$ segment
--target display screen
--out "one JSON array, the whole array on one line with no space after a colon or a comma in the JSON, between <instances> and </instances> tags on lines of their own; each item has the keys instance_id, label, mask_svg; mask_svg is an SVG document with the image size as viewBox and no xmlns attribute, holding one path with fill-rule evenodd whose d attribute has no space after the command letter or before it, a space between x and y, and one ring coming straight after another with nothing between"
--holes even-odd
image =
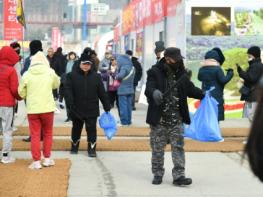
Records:
<instances>
[{"instance_id":1,"label":"display screen","mask_svg":"<svg viewBox=\"0 0 263 197\"><path fill-rule=\"evenodd\" d=\"M207 35L220 36L231 35L231 8L229 7L192 7L192 15L191 13L192 18L192 22L191 31L192 35Z\"/></svg>"}]
</instances>

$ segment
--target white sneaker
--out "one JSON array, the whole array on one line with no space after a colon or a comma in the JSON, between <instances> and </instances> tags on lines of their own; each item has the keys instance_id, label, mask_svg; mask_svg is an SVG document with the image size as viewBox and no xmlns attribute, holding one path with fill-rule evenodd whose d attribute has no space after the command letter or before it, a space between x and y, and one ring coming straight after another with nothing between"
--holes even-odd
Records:
<instances>
[{"instance_id":1,"label":"white sneaker","mask_svg":"<svg viewBox=\"0 0 263 197\"><path fill-rule=\"evenodd\" d=\"M45 167L54 166L55 165L55 161L52 159L48 158L44 158L43 165Z\"/></svg>"},{"instance_id":2,"label":"white sneaker","mask_svg":"<svg viewBox=\"0 0 263 197\"><path fill-rule=\"evenodd\" d=\"M13 132L17 131L18 129L16 127L12 127Z\"/></svg>"},{"instance_id":3,"label":"white sneaker","mask_svg":"<svg viewBox=\"0 0 263 197\"><path fill-rule=\"evenodd\" d=\"M15 162L15 158L8 156L4 157L2 157L1 162L4 164L12 163Z\"/></svg>"},{"instance_id":4,"label":"white sneaker","mask_svg":"<svg viewBox=\"0 0 263 197\"><path fill-rule=\"evenodd\" d=\"M42 167L41 163L39 162L41 161L36 161L32 162L29 166L29 168L33 170L36 169L41 169Z\"/></svg>"},{"instance_id":5,"label":"white sneaker","mask_svg":"<svg viewBox=\"0 0 263 197\"><path fill-rule=\"evenodd\" d=\"M120 123L117 123L117 127L130 127L132 125L128 124L130 125L124 125Z\"/></svg>"},{"instance_id":6,"label":"white sneaker","mask_svg":"<svg viewBox=\"0 0 263 197\"><path fill-rule=\"evenodd\" d=\"M55 112L53 113L58 114L60 114L61 113L59 109L57 108L55 108Z\"/></svg>"}]
</instances>

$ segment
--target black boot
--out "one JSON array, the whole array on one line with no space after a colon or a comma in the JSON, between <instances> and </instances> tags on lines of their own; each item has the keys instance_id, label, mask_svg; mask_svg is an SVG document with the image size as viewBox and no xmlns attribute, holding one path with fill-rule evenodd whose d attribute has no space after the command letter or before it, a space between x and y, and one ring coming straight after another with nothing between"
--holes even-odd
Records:
<instances>
[{"instance_id":1,"label":"black boot","mask_svg":"<svg viewBox=\"0 0 263 197\"><path fill-rule=\"evenodd\" d=\"M187 178L184 176L182 176L177 179L173 180L173 184L179 186L184 186L192 184L192 179L191 178Z\"/></svg>"},{"instance_id":2,"label":"black boot","mask_svg":"<svg viewBox=\"0 0 263 197\"><path fill-rule=\"evenodd\" d=\"M93 143L89 142L88 143L88 156L91 157L96 157L96 142Z\"/></svg>"},{"instance_id":3,"label":"black boot","mask_svg":"<svg viewBox=\"0 0 263 197\"><path fill-rule=\"evenodd\" d=\"M22 141L27 142L31 142L31 136L30 136L27 138L22 139Z\"/></svg>"},{"instance_id":4,"label":"black boot","mask_svg":"<svg viewBox=\"0 0 263 197\"><path fill-rule=\"evenodd\" d=\"M160 176L154 176L152 183L152 184L157 185L161 184L162 182L162 177Z\"/></svg>"},{"instance_id":5,"label":"black boot","mask_svg":"<svg viewBox=\"0 0 263 197\"><path fill-rule=\"evenodd\" d=\"M75 144L72 140L71 143L71 149L70 153L73 154L78 154L79 145L80 141L78 140Z\"/></svg>"},{"instance_id":6,"label":"black boot","mask_svg":"<svg viewBox=\"0 0 263 197\"><path fill-rule=\"evenodd\" d=\"M63 122L70 122L72 120L68 118Z\"/></svg>"}]
</instances>

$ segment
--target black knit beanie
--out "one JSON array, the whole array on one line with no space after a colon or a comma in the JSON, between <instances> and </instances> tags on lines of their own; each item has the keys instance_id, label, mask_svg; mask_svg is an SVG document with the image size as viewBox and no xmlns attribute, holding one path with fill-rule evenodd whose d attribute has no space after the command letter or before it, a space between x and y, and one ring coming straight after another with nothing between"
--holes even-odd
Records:
<instances>
[{"instance_id":1,"label":"black knit beanie","mask_svg":"<svg viewBox=\"0 0 263 197\"><path fill-rule=\"evenodd\" d=\"M42 44L40 40L34 40L30 42L29 46L30 50L30 54L31 56L35 55L38 51L43 51L42 46Z\"/></svg>"},{"instance_id":2,"label":"black knit beanie","mask_svg":"<svg viewBox=\"0 0 263 197\"><path fill-rule=\"evenodd\" d=\"M260 58L261 56L261 49L257 46L253 46L249 48L247 52L247 54L253 55L255 58Z\"/></svg>"},{"instance_id":3,"label":"black knit beanie","mask_svg":"<svg viewBox=\"0 0 263 197\"><path fill-rule=\"evenodd\" d=\"M172 47L168 47L170 48L165 49L164 55L165 57L169 57L176 61L182 60L184 58L181 54L181 52L179 48Z\"/></svg>"},{"instance_id":4,"label":"black knit beanie","mask_svg":"<svg viewBox=\"0 0 263 197\"><path fill-rule=\"evenodd\" d=\"M205 59L211 59L216 60L219 64L220 62L220 57L217 51L215 50L212 50L208 51L205 55Z\"/></svg>"},{"instance_id":5,"label":"black knit beanie","mask_svg":"<svg viewBox=\"0 0 263 197\"><path fill-rule=\"evenodd\" d=\"M133 56L133 52L130 50L126 50L126 54L130 56Z\"/></svg>"},{"instance_id":6,"label":"black knit beanie","mask_svg":"<svg viewBox=\"0 0 263 197\"><path fill-rule=\"evenodd\" d=\"M164 42L162 41L158 41L156 42L155 43L155 47L156 45L154 52L155 50L156 55L158 52L161 52L165 50Z\"/></svg>"},{"instance_id":7,"label":"black knit beanie","mask_svg":"<svg viewBox=\"0 0 263 197\"><path fill-rule=\"evenodd\" d=\"M223 64L225 61L225 56L223 54L222 50L220 48L216 47L211 50L213 50L217 52L219 56L218 63L219 61L220 65L224 65Z\"/></svg>"}]
</instances>

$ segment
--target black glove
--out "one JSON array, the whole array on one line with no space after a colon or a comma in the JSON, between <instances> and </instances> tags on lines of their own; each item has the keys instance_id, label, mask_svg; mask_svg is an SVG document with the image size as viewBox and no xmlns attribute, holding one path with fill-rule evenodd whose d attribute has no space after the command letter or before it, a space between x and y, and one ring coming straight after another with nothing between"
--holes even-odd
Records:
<instances>
[{"instance_id":1,"label":"black glove","mask_svg":"<svg viewBox=\"0 0 263 197\"><path fill-rule=\"evenodd\" d=\"M226 69L227 72L233 72L233 69L231 68Z\"/></svg>"},{"instance_id":2,"label":"black glove","mask_svg":"<svg viewBox=\"0 0 263 197\"><path fill-rule=\"evenodd\" d=\"M108 107L108 104L105 108L104 106L104 111L107 113L109 113L111 109L111 108L110 104Z\"/></svg>"},{"instance_id":3,"label":"black glove","mask_svg":"<svg viewBox=\"0 0 263 197\"><path fill-rule=\"evenodd\" d=\"M163 99L163 94L160 90L156 89L157 90L154 90L153 94L153 98L156 105L158 106L162 103Z\"/></svg>"},{"instance_id":4,"label":"black glove","mask_svg":"<svg viewBox=\"0 0 263 197\"><path fill-rule=\"evenodd\" d=\"M236 64L237 69L238 73L241 72L242 69L241 68L239 64Z\"/></svg>"}]
</instances>

